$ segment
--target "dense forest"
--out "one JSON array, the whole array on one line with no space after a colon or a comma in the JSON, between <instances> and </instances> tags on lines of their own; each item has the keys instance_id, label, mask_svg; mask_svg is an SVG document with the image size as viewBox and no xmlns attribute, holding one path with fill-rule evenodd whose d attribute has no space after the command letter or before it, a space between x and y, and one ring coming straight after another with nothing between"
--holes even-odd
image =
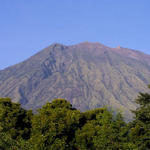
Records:
<instances>
[{"instance_id":1,"label":"dense forest","mask_svg":"<svg viewBox=\"0 0 150 150\"><path fill-rule=\"evenodd\" d=\"M102 108L93 109L85 112L81 112L73 107L69 102L63 99L58 99L54 100L50 103L48 103L34 113L30 110L26 110L22 108L20 104L12 102L10 98L0 98L0 149L3 150L146 150L150 149L150 93L139 93L139 95L135 101L139 107L135 110L131 112L135 114L133 120L127 123L124 119L120 113L115 113L106 107Z\"/></svg>"}]
</instances>

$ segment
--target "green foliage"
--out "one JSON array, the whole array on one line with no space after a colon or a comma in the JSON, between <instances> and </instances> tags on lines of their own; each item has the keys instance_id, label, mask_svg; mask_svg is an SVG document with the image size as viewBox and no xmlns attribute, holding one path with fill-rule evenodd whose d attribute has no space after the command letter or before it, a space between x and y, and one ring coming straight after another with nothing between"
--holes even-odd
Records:
<instances>
[{"instance_id":1,"label":"green foliage","mask_svg":"<svg viewBox=\"0 0 150 150\"><path fill-rule=\"evenodd\" d=\"M32 135L30 141L32 149L47 150L52 149L55 147L56 150L58 149L58 150L62 149L63 150L70 149L70 147L73 147L73 140L75 132L79 126L81 115L79 111L75 109L73 109L70 103L65 100L61 99L57 99L59 100L55 100L51 103L47 103L43 108L39 109L39 113L35 115L34 116L32 120Z\"/></svg>"},{"instance_id":2,"label":"green foliage","mask_svg":"<svg viewBox=\"0 0 150 150\"><path fill-rule=\"evenodd\" d=\"M133 145L133 144L128 141L128 136L127 124L124 122L122 117L121 114L118 114L114 117L112 113L108 111L105 111L103 115L97 117L99 118L97 119L100 125L97 136L94 137L94 142L96 149L109 150L124 150L129 149L136 146Z\"/></svg>"},{"instance_id":3,"label":"green foliage","mask_svg":"<svg viewBox=\"0 0 150 150\"><path fill-rule=\"evenodd\" d=\"M63 99L58 99L54 100L50 103L45 104L42 108L39 109L37 113L33 115L29 109L28 111L20 107L20 104L11 102L10 98L0 98L0 149L5 150L149 150L150 148L150 94L146 93L140 93L136 101L140 105L134 112L135 118L131 123L126 123L120 113L115 113L111 111L106 108L99 108L84 112L81 112L73 107L69 102Z\"/></svg>"},{"instance_id":4,"label":"green foliage","mask_svg":"<svg viewBox=\"0 0 150 150\"><path fill-rule=\"evenodd\" d=\"M30 138L31 126L31 120L32 112L30 111L25 110L19 106L21 105L17 103L12 103L10 99L8 98L0 98L0 145L1 149L6 149L7 146L7 149L17 149L16 147L21 140L26 140Z\"/></svg>"},{"instance_id":5,"label":"green foliage","mask_svg":"<svg viewBox=\"0 0 150 150\"><path fill-rule=\"evenodd\" d=\"M125 149L123 150L129 149L135 147L133 144L128 142L127 134L128 134L127 126L122 117L121 114L114 116L112 112L108 111L106 108L102 108L100 109L96 109L92 111L87 111L89 112L84 113L87 118L86 117L87 121L83 126L83 127L76 132L76 141L77 149L86 150L116 150Z\"/></svg>"},{"instance_id":6,"label":"green foliage","mask_svg":"<svg viewBox=\"0 0 150 150\"><path fill-rule=\"evenodd\" d=\"M139 95L137 99L136 100L137 104L139 104L139 107L134 111L133 112L135 115L135 120L132 122L130 124L131 129L130 130L130 137L137 146L138 146L139 150L149 150L150 148L150 94L148 93L139 93Z\"/></svg>"},{"instance_id":7,"label":"green foliage","mask_svg":"<svg viewBox=\"0 0 150 150\"><path fill-rule=\"evenodd\" d=\"M97 116L104 113L105 110L106 112L106 109L102 108L98 108L100 109L96 109L82 113L81 126L76 132L76 136L75 137L76 141L75 145L76 143L76 147L77 149L86 150L93 150L95 149L94 142L93 140L95 136L96 136L100 126L99 125L97 121Z\"/></svg>"}]
</instances>

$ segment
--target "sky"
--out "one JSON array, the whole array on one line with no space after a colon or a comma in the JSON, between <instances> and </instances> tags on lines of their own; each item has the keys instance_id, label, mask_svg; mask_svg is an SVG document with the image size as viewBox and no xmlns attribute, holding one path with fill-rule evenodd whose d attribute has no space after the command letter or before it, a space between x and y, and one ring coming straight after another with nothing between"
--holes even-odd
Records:
<instances>
[{"instance_id":1,"label":"sky","mask_svg":"<svg viewBox=\"0 0 150 150\"><path fill-rule=\"evenodd\" d=\"M107 46L111 47L115 47L119 46L138 50L148 54L150 54L150 0L0 0L0 70L20 62L26 59L39 51L44 48L54 43L61 43L67 45L71 45L86 41L93 42L99 42Z\"/></svg>"}]
</instances>

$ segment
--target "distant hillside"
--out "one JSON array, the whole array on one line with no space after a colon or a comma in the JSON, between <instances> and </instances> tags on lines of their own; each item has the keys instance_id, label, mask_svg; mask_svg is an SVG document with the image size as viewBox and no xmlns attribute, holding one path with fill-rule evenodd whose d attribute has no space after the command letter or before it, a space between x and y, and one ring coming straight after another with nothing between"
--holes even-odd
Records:
<instances>
[{"instance_id":1,"label":"distant hillside","mask_svg":"<svg viewBox=\"0 0 150 150\"><path fill-rule=\"evenodd\" d=\"M130 116L130 109L135 109L135 104L133 101L136 97L139 91L143 92L147 92L147 86L150 82L150 56L137 51L124 48L120 47L114 48L110 48L103 45L99 43L93 43L86 42L71 46L66 46L59 44L53 44L25 61L0 71L0 97L10 97L16 102L20 102L23 107L35 109L40 107L48 101L50 101L56 98L64 98L70 101L73 105L75 107L83 111L94 108L99 107L106 105L116 108L125 112L125 114Z\"/></svg>"}]
</instances>

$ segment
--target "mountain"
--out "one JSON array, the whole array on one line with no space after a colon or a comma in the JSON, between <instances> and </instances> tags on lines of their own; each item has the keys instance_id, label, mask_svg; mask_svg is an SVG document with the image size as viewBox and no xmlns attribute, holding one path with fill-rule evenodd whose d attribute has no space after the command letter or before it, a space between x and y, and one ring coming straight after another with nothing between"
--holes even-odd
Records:
<instances>
[{"instance_id":1,"label":"mountain","mask_svg":"<svg viewBox=\"0 0 150 150\"><path fill-rule=\"evenodd\" d=\"M150 56L140 52L121 47L111 48L98 43L84 42L76 45L68 46L60 44L53 44L26 60L20 63L0 71L0 97L11 97L13 101L21 103L24 108L31 109L35 109L40 107L48 101L50 101L56 98L64 98L70 101L73 105L75 107L83 111L94 108L106 105L122 111L130 118L131 116L130 110L137 108L133 100L136 98L139 91L144 92L148 92L147 86L150 82Z\"/></svg>"}]
</instances>

